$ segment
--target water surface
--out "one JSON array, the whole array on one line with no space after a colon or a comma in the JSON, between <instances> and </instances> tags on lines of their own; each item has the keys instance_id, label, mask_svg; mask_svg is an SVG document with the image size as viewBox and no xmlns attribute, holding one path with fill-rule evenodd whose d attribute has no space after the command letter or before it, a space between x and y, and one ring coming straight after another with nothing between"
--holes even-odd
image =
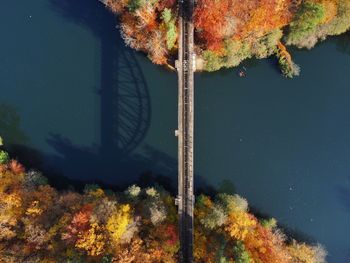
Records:
<instances>
[{"instance_id":1,"label":"water surface","mask_svg":"<svg viewBox=\"0 0 350 263\"><path fill-rule=\"evenodd\" d=\"M176 188L177 143L174 131L177 125L177 90L176 75L151 64L146 57L125 47L117 32L115 17L96 1L45 0L25 1L14 0L0 2L0 31L2 36L0 46L0 131L9 150L29 166L45 170L58 185L64 177L74 180L122 185L135 181L139 178L152 180L156 177L166 183L168 177ZM247 62L247 78L239 78L236 70L227 70L212 74L197 74L196 79L196 135L195 155L196 183L209 185L225 191L236 192L247 198L254 210L269 216L273 216L287 229L303 239L324 244L329 252L329 262L348 262L350 251L349 223L350 219L350 109L349 98L350 68L349 35L324 42L311 51L292 51L295 61L302 66L302 76L290 81L281 77L273 60Z\"/></svg>"}]
</instances>

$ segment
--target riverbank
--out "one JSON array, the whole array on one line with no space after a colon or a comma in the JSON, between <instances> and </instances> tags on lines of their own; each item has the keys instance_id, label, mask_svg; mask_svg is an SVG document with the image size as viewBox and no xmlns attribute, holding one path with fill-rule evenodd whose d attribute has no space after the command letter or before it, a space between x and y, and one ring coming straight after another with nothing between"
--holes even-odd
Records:
<instances>
[{"instance_id":1,"label":"riverbank","mask_svg":"<svg viewBox=\"0 0 350 263\"><path fill-rule=\"evenodd\" d=\"M31 170L27 171L18 161L12 160L5 151L0 151L0 257L7 262L20 261L60 262L65 261L92 262L174 262L178 262L179 242L177 230L178 216L174 198L160 186L143 189L134 184L120 193L102 189L97 185L86 185L83 194L69 190L59 192L47 184L46 178L38 171ZM194 256L196 262L226 262L230 261L243 262L257 261L266 263L277 262L296 262L321 263L325 262L326 253L323 247L319 245L312 246L292 240L288 240L278 227L275 219L258 219L249 212L247 200L237 195L219 194L214 198L203 195L196 197L195 213Z\"/></svg>"},{"instance_id":2,"label":"riverbank","mask_svg":"<svg viewBox=\"0 0 350 263\"><path fill-rule=\"evenodd\" d=\"M40 0L29 2L14 0L2 4L0 26L3 37L0 46L1 63L0 70L1 95L0 100L0 129L8 148L18 160L38 169L60 181L62 177L87 182L103 181L112 185L130 185L141 175L165 175L176 184L177 166L177 141L173 131L177 126L177 89L176 74L154 65L143 55L125 47L115 26L115 16L96 0ZM328 260L332 263L349 261L349 237L343 234L350 220L349 205L349 149L349 81L349 39L347 35L328 39L309 51L290 48L294 60L303 67L301 77L289 81L280 76L275 59L249 60L242 63L247 70L245 79L238 77L238 69L221 70L217 72L196 74L196 147L195 151L196 187L203 183L218 191L225 185L225 191L246 197L254 211L263 211L276 218L282 226L306 240L324 244L329 252ZM130 134L142 139L131 152L124 152L116 141L102 140L110 137L110 127L125 127L126 119L112 118L117 108L140 113L142 108L147 109L148 118L140 114L131 124L149 119L148 129L137 129L138 125L133 125ZM146 87L141 83L147 83L149 108L136 96L124 98L115 94L144 95ZM132 72L142 72L144 82L132 78ZM139 70L127 61L138 61Z\"/></svg>"},{"instance_id":3,"label":"riverbank","mask_svg":"<svg viewBox=\"0 0 350 263\"><path fill-rule=\"evenodd\" d=\"M292 60L284 44L309 49L315 46L317 42L324 40L329 36L342 34L350 28L350 3L346 0L323 0L251 1L248 5L236 0L219 0L214 3L210 0L201 0L196 3L194 10L195 51L198 61L204 61L203 66L197 69L208 71L215 71L225 68L237 67L245 60L251 58L263 59L273 56L277 57L283 75L290 78L299 75L300 69ZM178 21L178 7L176 1L155 0L151 2L138 0L123 1L105 0L103 2L111 11L119 16L121 25L120 30L125 43L132 48L146 53L153 63L161 65L166 65L174 61L177 55L178 39L177 25Z\"/></svg>"}]
</instances>

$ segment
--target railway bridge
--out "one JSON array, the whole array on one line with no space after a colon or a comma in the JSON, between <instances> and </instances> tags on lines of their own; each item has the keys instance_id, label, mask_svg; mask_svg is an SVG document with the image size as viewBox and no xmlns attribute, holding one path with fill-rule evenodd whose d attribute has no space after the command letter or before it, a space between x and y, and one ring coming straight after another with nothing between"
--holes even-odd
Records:
<instances>
[{"instance_id":1,"label":"railway bridge","mask_svg":"<svg viewBox=\"0 0 350 263\"><path fill-rule=\"evenodd\" d=\"M178 207L179 223L180 245L180 261L184 263L193 262L193 219L194 197L193 183L194 181L193 153L194 149L194 82L195 60L195 54L193 50L194 44L194 33L193 18L194 0L179 0L179 47L178 60L176 64L178 75L178 129L176 132L178 139L178 195L176 200Z\"/></svg>"}]
</instances>

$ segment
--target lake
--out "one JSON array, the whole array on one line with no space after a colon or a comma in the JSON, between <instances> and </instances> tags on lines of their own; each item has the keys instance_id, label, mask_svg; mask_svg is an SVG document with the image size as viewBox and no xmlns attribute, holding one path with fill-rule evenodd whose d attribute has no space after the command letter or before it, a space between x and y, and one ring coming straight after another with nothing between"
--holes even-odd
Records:
<instances>
[{"instance_id":1,"label":"lake","mask_svg":"<svg viewBox=\"0 0 350 263\"><path fill-rule=\"evenodd\" d=\"M102 183L123 187L132 182L149 182L155 180L176 189L177 160L177 141L174 134L177 124L177 75L154 65L144 56L125 47L118 33L116 18L95 0L45 0L27 1L13 0L0 3L0 31L2 36L0 46L0 132L10 152L29 167L37 168L46 172L53 183L60 187L77 182ZM329 252L328 262L348 262L350 258L350 161L350 104L348 100L350 93L350 34L324 41L311 51L290 49L295 61L302 69L301 76L292 80L283 78L278 71L275 59L244 62L248 75L244 78L238 78L238 69L196 74L195 125L195 163L196 185L200 188L239 193L248 200L254 212L275 217L286 230L301 239L323 244Z\"/></svg>"}]
</instances>

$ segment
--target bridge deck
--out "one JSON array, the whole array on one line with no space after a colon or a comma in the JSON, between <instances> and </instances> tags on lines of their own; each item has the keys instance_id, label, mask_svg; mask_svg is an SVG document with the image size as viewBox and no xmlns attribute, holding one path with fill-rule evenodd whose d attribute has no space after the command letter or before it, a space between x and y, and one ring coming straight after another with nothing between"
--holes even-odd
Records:
<instances>
[{"instance_id":1,"label":"bridge deck","mask_svg":"<svg viewBox=\"0 0 350 263\"><path fill-rule=\"evenodd\" d=\"M179 163L178 186L178 204L179 222L180 244L180 252L181 262L193 262L193 208L194 204L193 183L193 152L194 118L194 58L193 45L194 41L193 35L194 31L192 17L193 12L194 0L180 0L179 5L179 56L177 68L178 72L178 159Z\"/></svg>"}]
</instances>

